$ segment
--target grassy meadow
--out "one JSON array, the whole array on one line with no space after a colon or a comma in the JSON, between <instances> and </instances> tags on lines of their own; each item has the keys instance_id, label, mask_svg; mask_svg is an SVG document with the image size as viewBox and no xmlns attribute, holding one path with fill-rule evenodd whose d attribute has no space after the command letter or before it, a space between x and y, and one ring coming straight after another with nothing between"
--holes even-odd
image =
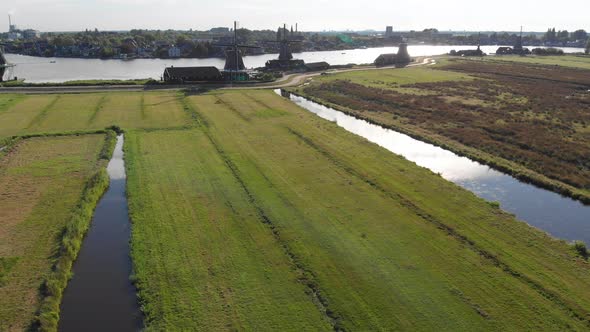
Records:
<instances>
[{"instance_id":1,"label":"grassy meadow","mask_svg":"<svg viewBox=\"0 0 590 332\"><path fill-rule=\"evenodd\" d=\"M30 327L41 306L41 325L48 330L56 330L60 288L67 279L75 249L89 224L85 221L104 185L104 166L111 150L109 140L95 131L115 125L125 130L125 154L129 211L132 223L131 254L138 293L147 331L314 331L435 330L458 331L489 330L587 330L590 326L590 265L568 244L531 227L441 177L309 113L270 91L239 90L190 95L180 92L152 92L0 96L0 142L16 136L58 132L67 136L12 139L8 150L0 153L0 331L18 331ZM318 80L333 87L345 77L349 85L416 96L435 95L422 84L473 84L479 80L467 72L422 68L325 75ZM374 113L378 121L394 118L385 112ZM39 288L47 279L54 280L42 293Z\"/></svg>"},{"instance_id":2,"label":"grassy meadow","mask_svg":"<svg viewBox=\"0 0 590 332\"><path fill-rule=\"evenodd\" d=\"M494 61L503 61L516 62L530 64L549 65L553 66L574 67L572 68L586 69L590 70L590 56L585 56L566 55L562 56L529 56L525 57L517 56L497 56L490 58Z\"/></svg>"},{"instance_id":3,"label":"grassy meadow","mask_svg":"<svg viewBox=\"0 0 590 332\"><path fill-rule=\"evenodd\" d=\"M136 280L148 330L398 330L587 330L590 301L590 269L566 243L553 239L434 174L310 114L269 91L241 91L185 97L184 103L200 127L181 131L132 131L126 146L130 211L133 223L132 250Z\"/></svg>"},{"instance_id":4,"label":"grassy meadow","mask_svg":"<svg viewBox=\"0 0 590 332\"><path fill-rule=\"evenodd\" d=\"M60 246L59 238L69 222L73 211L79 200L86 183L96 170L105 166L97 160L104 144L104 135L85 135L79 136L33 138L20 141L0 158L0 331L19 331L28 329L36 315L43 298L40 289L49 276L56 261Z\"/></svg>"},{"instance_id":5,"label":"grassy meadow","mask_svg":"<svg viewBox=\"0 0 590 332\"><path fill-rule=\"evenodd\" d=\"M50 95L3 96L4 102L0 99L0 139L8 137L28 134L68 132L97 130L116 125L126 129L143 128L183 127L187 125L189 119L179 103L175 93L114 93L78 94Z\"/></svg>"}]
</instances>

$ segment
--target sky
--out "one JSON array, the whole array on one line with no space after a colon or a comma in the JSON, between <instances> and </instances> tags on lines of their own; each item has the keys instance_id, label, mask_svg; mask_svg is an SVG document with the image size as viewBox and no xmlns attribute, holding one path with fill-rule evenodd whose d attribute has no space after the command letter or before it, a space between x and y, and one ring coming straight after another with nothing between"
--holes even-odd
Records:
<instances>
[{"instance_id":1,"label":"sky","mask_svg":"<svg viewBox=\"0 0 590 332\"><path fill-rule=\"evenodd\" d=\"M340 30L385 30L385 25L392 25L395 30L421 30L427 28L436 28L442 31L517 31L523 25L525 31L545 31L550 27L569 30L585 29L590 31L590 0L569 0L562 3L545 0L496 0L492 1L460 0L437 1L433 0L411 1L377 0L368 1L332 0L299 0L295 1L245 0L7 0L0 0L0 13L5 13L4 18L0 18L0 31L8 31L8 14L12 14L14 22L21 28L31 28L43 31L82 31L86 29L112 30L149 29L207 30L213 27L232 25L234 20L239 21L241 27L252 29L275 29L284 23L291 24L299 23L300 30L307 31Z\"/></svg>"}]
</instances>

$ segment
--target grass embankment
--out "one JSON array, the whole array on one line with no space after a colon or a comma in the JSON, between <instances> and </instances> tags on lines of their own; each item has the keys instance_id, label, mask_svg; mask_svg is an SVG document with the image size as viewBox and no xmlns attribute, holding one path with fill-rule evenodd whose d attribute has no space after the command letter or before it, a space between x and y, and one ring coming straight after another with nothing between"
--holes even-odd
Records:
<instances>
[{"instance_id":1,"label":"grass embankment","mask_svg":"<svg viewBox=\"0 0 590 332\"><path fill-rule=\"evenodd\" d=\"M108 184L108 177L105 185L104 162L114 145L113 133L105 142L105 135L97 135L42 137L19 140L4 156L0 156L0 236L0 331L18 331L32 328L52 331L56 329L57 316L61 294L70 275L71 264L76 255L85 230L88 226L96 202ZM40 320L34 319L40 313Z\"/></svg>"},{"instance_id":2,"label":"grass embankment","mask_svg":"<svg viewBox=\"0 0 590 332\"><path fill-rule=\"evenodd\" d=\"M504 61L524 63L531 64L550 65L557 66L570 67L584 69L590 69L590 56L578 55L579 56L569 55L563 56L528 56L524 57L520 56L500 56L490 57L485 60L498 61Z\"/></svg>"},{"instance_id":3,"label":"grass embankment","mask_svg":"<svg viewBox=\"0 0 590 332\"><path fill-rule=\"evenodd\" d=\"M584 87L590 83L584 70L558 67L534 66L497 62L469 60L446 61L442 68L446 71L424 68L419 70L432 72L435 77L432 82L423 82L424 73L416 72L416 81L408 80L415 68L410 68L405 72L386 71L382 74L386 84L379 84L374 72L364 72L369 79L361 79L362 72L352 76L347 73L319 79L309 87L296 89L297 92L352 115L408 134L493 166L524 180L585 202L590 202L590 187L589 160L586 156L590 153L589 116L587 102L590 98ZM471 79L455 78L459 75L471 75Z\"/></svg>"},{"instance_id":4,"label":"grass embankment","mask_svg":"<svg viewBox=\"0 0 590 332\"><path fill-rule=\"evenodd\" d=\"M551 238L442 178L303 110L268 91L194 95L185 99L185 107L200 123L200 128L185 131L131 132L126 144L130 211L133 223L132 256L148 329L223 330L296 330L307 329L386 330L539 330L588 329L590 301L590 267L568 244Z\"/></svg>"},{"instance_id":5,"label":"grass embankment","mask_svg":"<svg viewBox=\"0 0 590 332\"><path fill-rule=\"evenodd\" d=\"M12 97L14 101L5 106L0 103L0 139L13 136L37 133L52 133L68 131L87 131L98 130L115 125L126 129L141 128L184 127L189 123L189 119L182 109L174 93L149 92L151 93L108 93L86 94L48 95L32 95Z\"/></svg>"},{"instance_id":6,"label":"grass embankment","mask_svg":"<svg viewBox=\"0 0 590 332\"><path fill-rule=\"evenodd\" d=\"M82 86L141 86L149 84L156 84L159 82L149 79L120 80L80 80L68 81L60 83L53 82L41 83L29 83L25 81L20 80L14 81L7 81L0 83L0 87L59 87Z\"/></svg>"}]
</instances>

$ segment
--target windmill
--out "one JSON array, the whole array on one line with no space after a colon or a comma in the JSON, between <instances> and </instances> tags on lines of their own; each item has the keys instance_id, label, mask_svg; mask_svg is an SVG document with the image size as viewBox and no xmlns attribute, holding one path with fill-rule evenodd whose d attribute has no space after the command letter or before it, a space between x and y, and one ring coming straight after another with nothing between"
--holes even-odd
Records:
<instances>
[{"instance_id":1,"label":"windmill","mask_svg":"<svg viewBox=\"0 0 590 332\"><path fill-rule=\"evenodd\" d=\"M289 36L286 23L283 28L279 28L279 32L277 37L277 41L268 41L268 43L280 43L280 51L278 60L269 60L266 65L267 68L275 69L278 68L289 68L301 66L305 63L301 60L293 60L293 57L291 49L291 44L298 43L302 43L302 40L293 39L293 29L291 26L291 32Z\"/></svg>"},{"instance_id":2,"label":"windmill","mask_svg":"<svg viewBox=\"0 0 590 332\"><path fill-rule=\"evenodd\" d=\"M521 25L520 31L520 35L518 36L516 44L513 49L515 54L524 54L523 43L523 38L522 40L523 34L523 28Z\"/></svg>"},{"instance_id":3,"label":"windmill","mask_svg":"<svg viewBox=\"0 0 590 332\"><path fill-rule=\"evenodd\" d=\"M241 49L247 48L252 49L257 49L261 47L256 46L242 45L238 44L237 39L237 22L234 21L234 33L233 42L230 44L215 44L214 46L222 47L226 47L225 52L226 59L224 69L224 73L229 73L231 80L239 80L244 78L246 68L243 61Z\"/></svg>"},{"instance_id":4,"label":"windmill","mask_svg":"<svg viewBox=\"0 0 590 332\"><path fill-rule=\"evenodd\" d=\"M0 82L4 82L4 77L7 71L8 71L9 75L7 76L12 76L12 71L16 65L8 63L4 55L4 44L0 44Z\"/></svg>"}]
</instances>

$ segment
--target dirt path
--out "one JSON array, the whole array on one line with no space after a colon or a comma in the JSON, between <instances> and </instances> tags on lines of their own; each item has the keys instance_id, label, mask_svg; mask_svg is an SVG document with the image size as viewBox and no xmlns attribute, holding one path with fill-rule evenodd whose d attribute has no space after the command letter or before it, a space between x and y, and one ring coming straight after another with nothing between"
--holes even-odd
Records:
<instances>
[{"instance_id":1,"label":"dirt path","mask_svg":"<svg viewBox=\"0 0 590 332\"><path fill-rule=\"evenodd\" d=\"M320 75L325 72L315 72L313 73L298 73L286 75L277 81L272 83L262 84L244 84L236 85L232 84L214 85L205 85L201 84L187 85L151 86L138 86L122 85L100 86L69 86L47 87L4 87L0 88L0 93L39 94L83 93L114 92L120 92L161 91L165 91L195 88L208 87L222 89L274 89L290 87L300 85L308 79ZM372 70L382 70L395 68L395 66L380 67L368 66L345 69L330 70L324 71L331 74L355 71ZM419 57L416 61L406 67L426 66L436 64L435 59L427 57Z\"/></svg>"}]
</instances>

